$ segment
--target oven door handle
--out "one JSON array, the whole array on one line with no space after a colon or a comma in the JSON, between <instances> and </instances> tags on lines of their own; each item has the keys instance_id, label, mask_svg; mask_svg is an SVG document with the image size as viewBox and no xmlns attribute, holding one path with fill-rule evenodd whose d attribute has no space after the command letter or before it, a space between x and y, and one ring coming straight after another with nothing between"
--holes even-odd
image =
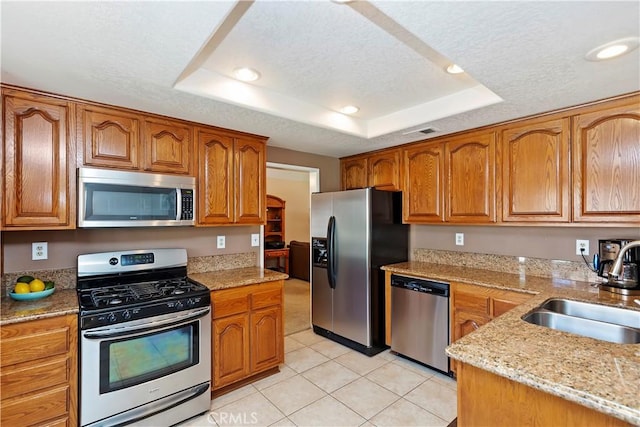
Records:
<instances>
[{"instance_id":1,"label":"oven door handle","mask_svg":"<svg viewBox=\"0 0 640 427\"><path fill-rule=\"evenodd\" d=\"M209 306L198 310L190 312L187 314L160 321L155 321L136 325L120 327L116 326L94 331L89 331L83 332L83 337L90 339L97 339L117 337L128 335L132 333L138 333L152 330L156 330L161 327L165 328L181 324L187 323L205 316L212 310Z\"/></svg>"}]
</instances>

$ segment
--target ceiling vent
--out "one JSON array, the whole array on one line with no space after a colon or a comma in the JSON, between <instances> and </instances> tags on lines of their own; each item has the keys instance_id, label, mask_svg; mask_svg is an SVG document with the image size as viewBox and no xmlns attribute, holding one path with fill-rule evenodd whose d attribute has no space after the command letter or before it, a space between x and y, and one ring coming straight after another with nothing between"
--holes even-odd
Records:
<instances>
[{"instance_id":1,"label":"ceiling vent","mask_svg":"<svg viewBox=\"0 0 640 427\"><path fill-rule=\"evenodd\" d=\"M426 135L433 133L438 131L438 129L431 127L426 127L428 128L419 129L408 131L403 133L403 135L407 135L415 133L422 133Z\"/></svg>"}]
</instances>

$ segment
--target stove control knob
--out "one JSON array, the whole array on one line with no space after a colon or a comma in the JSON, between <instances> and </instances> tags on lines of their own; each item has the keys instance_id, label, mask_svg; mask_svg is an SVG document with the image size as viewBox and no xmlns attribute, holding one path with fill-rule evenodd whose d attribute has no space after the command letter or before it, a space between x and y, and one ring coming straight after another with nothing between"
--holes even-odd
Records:
<instances>
[{"instance_id":1,"label":"stove control knob","mask_svg":"<svg viewBox=\"0 0 640 427\"><path fill-rule=\"evenodd\" d=\"M177 301L175 304L175 308L178 310L184 309L182 308L184 307L182 302L181 301Z\"/></svg>"},{"instance_id":2,"label":"stove control knob","mask_svg":"<svg viewBox=\"0 0 640 427\"><path fill-rule=\"evenodd\" d=\"M117 319L114 313L109 313L107 316L107 321L112 323L116 322Z\"/></svg>"},{"instance_id":3,"label":"stove control knob","mask_svg":"<svg viewBox=\"0 0 640 427\"><path fill-rule=\"evenodd\" d=\"M190 307L192 307L197 303L191 298L190 297L187 301L187 305Z\"/></svg>"},{"instance_id":4,"label":"stove control knob","mask_svg":"<svg viewBox=\"0 0 640 427\"><path fill-rule=\"evenodd\" d=\"M128 320L130 319L132 315L130 311L128 310L124 310L122 313L122 315L123 319Z\"/></svg>"}]
</instances>

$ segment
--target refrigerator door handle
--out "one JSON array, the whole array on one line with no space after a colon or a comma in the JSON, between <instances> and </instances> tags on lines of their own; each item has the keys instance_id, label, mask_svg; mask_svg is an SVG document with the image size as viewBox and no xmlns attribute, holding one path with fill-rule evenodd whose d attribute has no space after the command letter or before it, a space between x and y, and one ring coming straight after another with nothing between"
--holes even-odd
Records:
<instances>
[{"instance_id":1,"label":"refrigerator door handle","mask_svg":"<svg viewBox=\"0 0 640 427\"><path fill-rule=\"evenodd\" d=\"M327 271L328 281L331 288L335 288L336 284L335 257L335 216L331 216L328 221L327 236Z\"/></svg>"}]
</instances>

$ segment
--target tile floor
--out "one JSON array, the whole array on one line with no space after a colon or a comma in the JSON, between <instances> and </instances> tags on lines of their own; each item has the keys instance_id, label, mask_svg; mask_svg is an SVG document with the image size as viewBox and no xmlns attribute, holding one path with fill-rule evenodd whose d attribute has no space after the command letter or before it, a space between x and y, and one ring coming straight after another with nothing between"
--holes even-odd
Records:
<instances>
[{"instance_id":1,"label":"tile floor","mask_svg":"<svg viewBox=\"0 0 640 427\"><path fill-rule=\"evenodd\" d=\"M387 426L447 426L456 416L456 383L453 379L386 351L371 358L315 334L311 330L307 330L285 337L285 362L279 373L212 400L210 412L182 423L180 427L211 426Z\"/></svg>"}]
</instances>

